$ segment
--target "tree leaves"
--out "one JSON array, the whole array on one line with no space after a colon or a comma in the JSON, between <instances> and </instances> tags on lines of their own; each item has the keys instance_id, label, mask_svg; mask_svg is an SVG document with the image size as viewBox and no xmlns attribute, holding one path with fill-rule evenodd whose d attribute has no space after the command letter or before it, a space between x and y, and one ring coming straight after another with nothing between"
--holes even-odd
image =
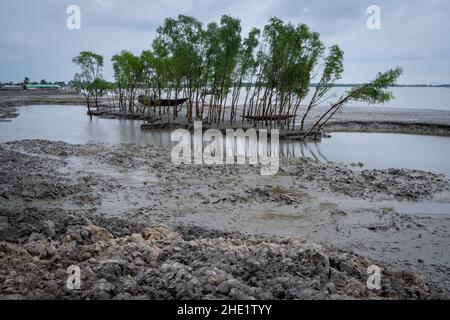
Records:
<instances>
[{"instance_id":1,"label":"tree leaves","mask_svg":"<svg viewBox=\"0 0 450 320\"><path fill-rule=\"evenodd\" d=\"M305 108L300 127L302 131L311 110L325 103L330 103L329 107L319 118L310 130L319 129L343 106L350 101L362 101L370 103L383 103L393 98L387 87L392 86L403 71L398 67L379 74L370 82L351 89L331 103L331 98L338 95L329 94L344 72L343 59L345 54L336 44L326 49L318 33L312 31L304 24L293 25L275 17L271 18L262 30L253 27L245 39L241 38L241 20L227 15L222 16L219 23L213 22L205 26L193 17L180 15L176 18L167 18L157 32L149 50L144 50L139 57L128 51L123 51L112 58L115 81L114 87L102 79L103 56L89 51L82 52L72 60L81 70L75 77L74 83L86 96L88 107L93 96L97 106L97 97L110 90L115 89L121 110L135 113L135 98L139 90L144 90L146 96L151 94L153 99L187 99L186 113L188 121L201 120L218 123L224 121L228 108L230 125L236 122L242 86L247 88L241 117L257 124L275 125L282 128L295 128L295 119L310 89L312 79L318 79L311 99ZM178 116L178 108L174 108L174 117ZM231 105L227 104L231 94Z\"/></svg>"}]
</instances>

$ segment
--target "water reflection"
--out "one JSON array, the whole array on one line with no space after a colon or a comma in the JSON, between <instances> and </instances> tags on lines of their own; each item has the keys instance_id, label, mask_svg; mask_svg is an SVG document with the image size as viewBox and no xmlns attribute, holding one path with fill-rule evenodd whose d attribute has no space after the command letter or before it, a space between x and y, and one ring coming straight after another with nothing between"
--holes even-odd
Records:
<instances>
[{"instance_id":1,"label":"water reflection","mask_svg":"<svg viewBox=\"0 0 450 320\"><path fill-rule=\"evenodd\" d=\"M301 143L297 141L281 141L280 146L280 152L282 156L292 158L309 157L323 162L330 161L336 161L348 164L356 162L364 162L364 168L409 168L444 173L450 176L450 137L445 137L373 133L333 133L331 138L324 139L319 143ZM78 106L34 106L19 108L19 117L9 122L0 123L0 142L27 139L43 139L64 141L70 143L109 143L113 144L122 143L133 143L145 145L170 145L170 131L162 130L150 130L142 131L140 127L143 122L132 120L120 120L102 119L95 117L91 119L86 115L86 108Z\"/></svg>"},{"instance_id":2,"label":"water reflection","mask_svg":"<svg viewBox=\"0 0 450 320\"><path fill-rule=\"evenodd\" d=\"M309 157L322 162L326 162L330 161L324 156L319 147L320 143L315 142L304 143L296 141L281 141L280 146L280 152L283 157L294 158Z\"/></svg>"}]
</instances>

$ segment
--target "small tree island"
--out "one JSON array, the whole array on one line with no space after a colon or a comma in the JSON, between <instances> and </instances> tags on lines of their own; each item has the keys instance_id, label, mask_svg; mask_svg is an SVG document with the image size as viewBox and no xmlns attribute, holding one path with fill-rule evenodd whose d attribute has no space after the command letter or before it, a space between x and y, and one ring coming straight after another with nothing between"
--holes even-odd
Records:
<instances>
[{"instance_id":1,"label":"small tree island","mask_svg":"<svg viewBox=\"0 0 450 320\"><path fill-rule=\"evenodd\" d=\"M220 128L237 126L277 128L303 139L312 136L317 136L321 129L343 106L352 101L361 101L373 104L388 102L393 94L386 89L395 84L402 71L399 67L380 73L371 81L338 94L334 89L344 70L343 65L344 52L336 45L327 48L320 39L319 34L312 31L304 24L294 25L272 17L262 30L254 28L242 39L240 20L226 15L222 16L220 23L212 22L205 26L193 17L180 15L177 19L167 18L162 26L157 29L157 35L150 48L137 56L126 50L112 57L115 81L111 83L104 80L101 73L105 61L101 55L88 51L82 52L72 60L81 70L74 78L74 86L85 95L89 114L103 114L114 109L118 115L143 119L151 123L169 123L190 126L195 121L202 121L207 125ZM319 106L329 106L306 127L306 121ZM99 105L99 97L106 97L107 109ZM313 91L310 101L305 101L311 87Z\"/></svg>"}]
</instances>

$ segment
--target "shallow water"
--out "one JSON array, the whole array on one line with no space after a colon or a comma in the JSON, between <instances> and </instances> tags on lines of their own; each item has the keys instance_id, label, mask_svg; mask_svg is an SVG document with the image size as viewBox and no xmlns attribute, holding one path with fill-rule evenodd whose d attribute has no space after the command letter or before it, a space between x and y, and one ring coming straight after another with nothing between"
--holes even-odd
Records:
<instances>
[{"instance_id":1,"label":"shallow water","mask_svg":"<svg viewBox=\"0 0 450 320\"><path fill-rule=\"evenodd\" d=\"M362 162L367 169L402 168L417 169L441 173L450 176L450 137L427 136L399 134L369 133L333 133L331 138L324 139L319 143L282 142L280 149L282 156L298 158L304 156L311 157L321 161L337 161L347 164ZM143 121L102 119L95 117L91 119L86 115L86 108L79 106L30 106L19 108L20 116L9 122L0 123L0 142L27 139L41 139L56 140L71 143L126 143L170 145L170 131L157 130L153 131L141 131L140 126Z\"/></svg>"},{"instance_id":2,"label":"shallow water","mask_svg":"<svg viewBox=\"0 0 450 320\"><path fill-rule=\"evenodd\" d=\"M170 133L157 131L142 133L140 126L143 121L101 119L97 117L90 118L86 113L86 108L81 106L26 106L18 109L19 116L10 122L0 123L0 142L5 142L14 140L33 139L42 139L62 141L75 144L94 143L128 143L151 144L166 144L170 143Z\"/></svg>"},{"instance_id":3,"label":"shallow water","mask_svg":"<svg viewBox=\"0 0 450 320\"><path fill-rule=\"evenodd\" d=\"M388 89L394 94L394 99L384 104L379 104L371 105L360 102L353 102L348 105L350 106L365 106L378 107L401 108L423 109L444 110L450 110L450 88L442 87L396 87ZM350 88L337 88L337 92L342 93ZM308 101L308 97L304 99ZM310 91L309 95L311 95Z\"/></svg>"},{"instance_id":4,"label":"shallow water","mask_svg":"<svg viewBox=\"0 0 450 320\"><path fill-rule=\"evenodd\" d=\"M344 162L345 163L360 162L364 163L364 168L372 169L385 168L399 168L418 169L435 172L444 173L450 176L450 137L403 134L379 133L333 133L329 139L324 139L317 145L322 154L326 156L328 160Z\"/></svg>"},{"instance_id":5,"label":"shallow water","mask_svg":"<svg viewBox=\"0 0 450 320\"><path fill-rule=\"evenodd\" d=\"M422 109L445 110L450 110L450 88L446 87L394 87L388 89L393 93L394 99L384 104L380 104L370 105L366 103L357 101L349 103L348 106L352 106L363 107L367 106L376 107L403 108ZM340 96L350 89L349 87L336 87L331 91L336 93L336 96ZM309 102L312 97L314 92L313 88L310 88L308 95L303 100L305 103ZM245 91L239 96L239 104L243 104L246 96ZM231 104L231 97L227 103ZM328 103L324 103L324 105L328 105Z\"/></svg>"}]
</instances>

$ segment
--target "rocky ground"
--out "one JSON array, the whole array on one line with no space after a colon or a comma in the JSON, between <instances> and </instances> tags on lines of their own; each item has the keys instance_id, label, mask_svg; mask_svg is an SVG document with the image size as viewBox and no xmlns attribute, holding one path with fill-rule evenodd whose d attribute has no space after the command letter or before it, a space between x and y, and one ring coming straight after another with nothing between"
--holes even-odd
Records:
<instances>
[{"instance_id":1,"label":"rocky ground","mask_svg":"<svg viewBox=\"0 0 450 320\"><path fill-rule=\"evenodd\" d=\"M162 299L222 298L291 299L404 298L408 299L449 298L448 248L450 219L444 216L431 218L399 214L391 204L401 200L417 202L449 189L447 177L427 172L400 169L355 171L338 164L325 164L308 159L282 161L280 171L276 176L262 177L257 166L221 166L173 165L170 161L170 147L126 145L72 145L61 142L26 140L0 144L0 298L131 299L151 298ZM373 263L382 268L382 289L368 290L366 268ZM66 289L67 269L69 265L79 265L82 275L82 290Z\"/></svg>"},{"instance_id":2,"label":"rocky ground","mask_svg":"<svg viewBox=\"0 0 450 320\"><path fill-rule=\"evenodd\" d=\"M215 233L206 233L196 230L175 231L165 226L154 226L132 233L133 228L118 221L98 221L112 231L73 217L63 226L55 224L48 220L32 225L36 230L25 243L1 242L0 262L2 266L1 274L0 298L17 299L27 298L48 299L60 298L75 299L291 299L403 298L416 299L439 298L436 292L430 288L418 274L381 264L383 273L381 290L370 290L366 288L367 268L375 262L355 255L329 250L321 246L309 244L302 238L291 238L281 241ZM82 271L82 290L66 289L67 269L70 265L78 265ZM45 213L34 211L26 214L26 220L36 215L50 219ZM110 233L127 234L125 237Z\"/></svg>"}]
</instances>

